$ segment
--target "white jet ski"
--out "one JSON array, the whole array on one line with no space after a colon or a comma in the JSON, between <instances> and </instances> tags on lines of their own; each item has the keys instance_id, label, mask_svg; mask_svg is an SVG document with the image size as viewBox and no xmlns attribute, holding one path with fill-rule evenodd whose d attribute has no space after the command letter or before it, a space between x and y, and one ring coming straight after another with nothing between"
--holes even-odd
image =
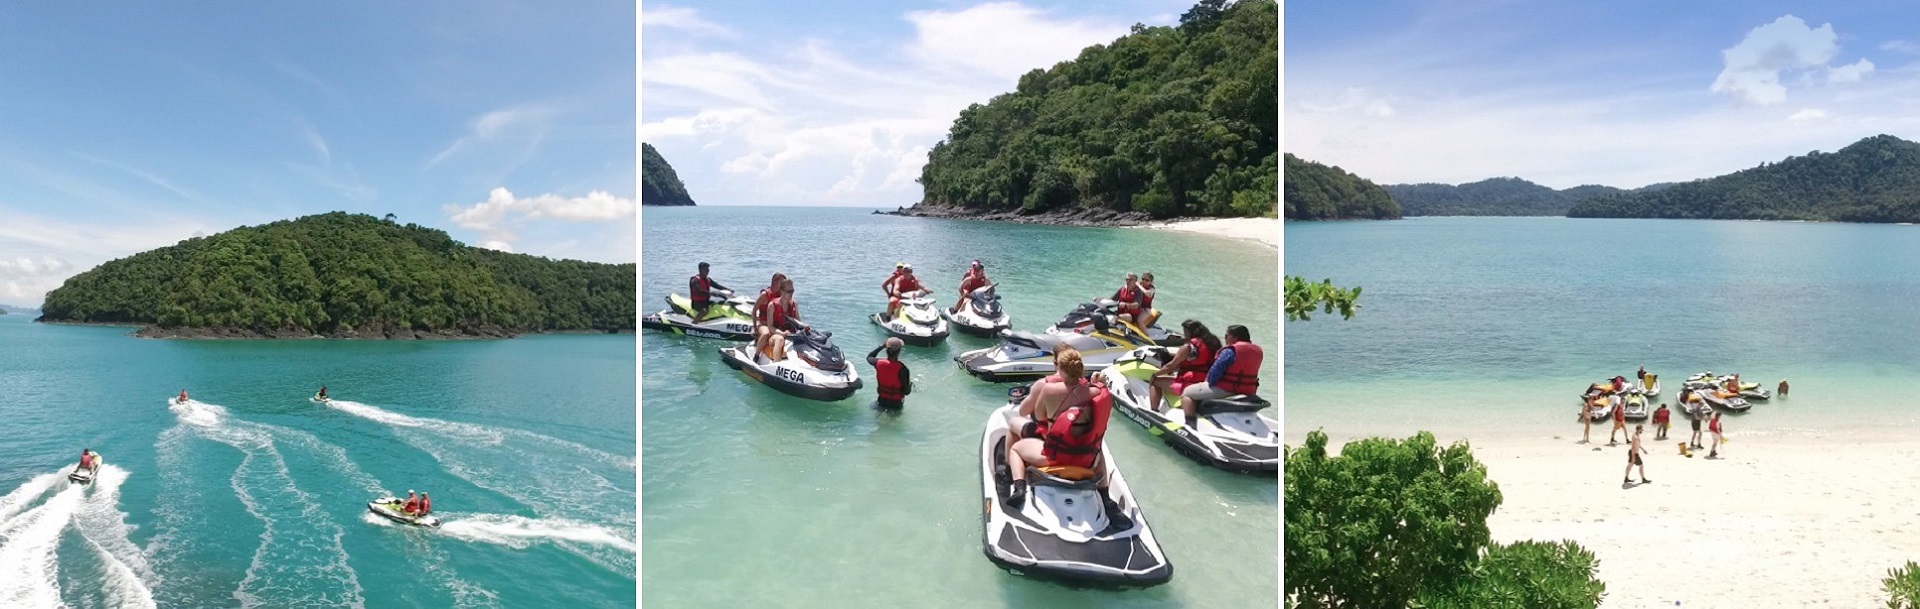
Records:
<instances>
[{"instance_id":1,"label":"white jet ski","mask_svg":"<svg viewBox=\"0 0 1920 609\"><path fill-rule=\"evenodd\" d=\"M1122 322L1117 326L1110 326L1104 317L1095 317L1093 323L1098 327L1090 333L1032 333L1013 331L1002 332L1000 343L992 347L967 351L953 359L970 374L990 382L1005 382L1033 380L1055 373L1054 356L1061 348L1071 347L1080 352L1086 371L1090 373L1102 370L1130 350L1155 344L1131 324Z\"/></svg>"},{"instance_id":2,"label":"white jet ski","mask_svg":"<svg viewBox=\"0 0 1920 609\"><path fill-rule=\"evenodd\" d=\"M316 403L324 404L328 403L331 399L329 397L316 394L309 400Z\"/></svg>"},{"instance_id":3,"label":"white jet ski","mask_svg":"<svg viewBox=\"0 0 1920 609\"><path fill-rule=\"evenodd\" d=\"M1600 406L1592 405L1593 394L1589 393L1581 396L1580 401L1586 408L1589 419L1595 421L1603 421L1610 418L1614 409L1623 406L1621 397L1617 394L1608 396Z\"/></svg>"},{"instance_id":4,"label":"white jet ski","mask_svg":"<svg viewBox=\"0 0 1920 609\"><path fill-rule=\"evenodd\" d=\"M1006 503L1012 486L1006 459L1008 432L1006 416L1016 410L1025 387L1015 387L1009 404L990 413L981 445L981 477L983 494L984 552L992 563L1017 574L1078 584L1126 588L1155 586L1171 580L1173 568L1161 549L1108 446L1104 441L1101 456L1110 477L1108 493L1117 506L1112 514L1105 509L1092 471L1084 468L1051 468L1052 474L1030 467L1025 473L1028 489L1022 506L1016 510Z\"/></svg>"},{"instance_id":5,"label":"white jet ski","mask_svg":"<svg viewBox=\"0 0 1920 609\"><path fill-rule=\"evenodd\" d=\"M1649 399L1657 399L1661 391L1661 386L1658 380L1658 374L1648 373L1645 377L1637 380L1636 383L1637 388Z\"/></svg>"},{"instance_id":6,"label":"white jet ski","mask_svg":"<svg viewBox=\"0 0 1920 609\"><path fill-rule=\"evenodd\" d=\"M91 467L83 469L77 467L73 472L69 474L68 479L73 483L85 485L89 484L95 480L102 463L102 459L99 453L92 453L92 460Z\"/></svg>"},{"instance_id":7,"label":"white jet ski","mask_svg":"<svg viewBox=\"0 0 1920 609\"><path fill-rule=\"evenodd\" d=\"M889 336L900 338L905 344L920 346L933 346L946 338L949 334L948 322L938 311L932 299L923 292L917 296L903 299L895 316L891 319L884 319L885 312L871 314L870 320L882 328Z\"/></svg>"},{"instance_id":8,"label":"white jet ski","mask_svg":"<svg viewBox=\"0 0 1920 609\"><path fill-rule=\"evenodd\" d=\"M1638 388L1629 390L1626 394L1623 405L1624 411L1623 416L1626 420L1633 421L1645 420L1651 413L1645 394Z\"/></svg>"},{"instance_id":9,"label":"white jet ski","mask_svg":"<svg viewBox=\"0 0 1920 609\"><path fill-rule=\"evenodd\" d=\"M396 497L384 497L368 503L368 510L373 513L399 523L417 526L438 527L441 523L438 518L430 514L419 516L413 516L403 512L404 500Z\"/></svg>"},{"instance_id":10,"label":"white jet ski","mask_svg":"<svg viewBox=\"0 0 1920 609\"><path fill-rule=\"evenodd\" d=\"M1196 406L1197 422L1195 426L1187 426L1176 395L1164 413L1159 410L1160 405L1148 404L1150 378L1157 369L1172 358L1166 347L1142 347L1130 352L1100 373L1112 393L1114 408L1184 455L1221 469L1242 473L1278 475L1281 442L1278 422L1257 413L1272 405L1256 395L1238 395L1199 402Z\"/></svg>"},{"instance_id":11,"label":"white jet ski","mask_svg":"<svg viewBox=\"0 0 1920 609\"><path fill-rule=\"evenodd\" d=\"M644 328L695 337L728 340L751 340L753 336L753 300L743 296L735 296L730 292L715 289L713 296L725 296L725 301L711 301L707 318L697 323L693 322L692 302L688 296L673 293L666 297L669 308L644 316L641 322Z\"/></svg>"},{"instance_id":12,"label":"white jet ski","mask_svg":"<svg viewBox=\"0 0 1920 609\"><path fill-rule=\"evenodd\" d=\"M976 336L993 337L1010 328L1010 317L1001 306L999 297L995 292L996 285L988 285L973 290L959 309L941 309L941 315L950 322L954 328L964 333Z\"/></svg>"},{"instance_id":13,"label":"white jet ski","mask_svg":"<svg viewBox=\"0 0 1920 609\"><path fill-rule=\"evenodd\" d=\"M858 373L845 359L839 347L831 344L831 332L817 332L808 328L788 338L785 360L773 362L757 354L752 342L719 349L724 363L751 378L784 393L803 398L825 401L837 401L849 397L862 386Z\"/></svg>"}]
</instances>

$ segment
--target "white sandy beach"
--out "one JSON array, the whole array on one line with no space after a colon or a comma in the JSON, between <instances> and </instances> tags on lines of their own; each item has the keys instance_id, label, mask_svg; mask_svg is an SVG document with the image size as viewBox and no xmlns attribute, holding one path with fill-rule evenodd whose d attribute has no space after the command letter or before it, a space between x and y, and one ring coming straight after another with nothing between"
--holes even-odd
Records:
<instances>
[{"instance_id":1,"label":"white sandy beach","mask_svg":"<svg viewBox=\"0 0 1920 609\"><path fill-rule=\"evenodd\" d=\"M1502 491L1503 502L1488 523L1495 541L1572 539L1594 553L1600 561L1599 577L1608 587L1602 607L1882 607L1881 579L1908 560L1920 561L1920 440L1882 433L1867 436L1851 433L1742 434L1731 425L1720 459L1680 456L1677 445L1690 431L1686 418L1677 416L1670 440L1654 442L1651 427L1645 434L1648 484L1622 488L1627 445L1607 446L1605 425L1594 426L1595 446L1580 444L1578 427L1558 437L1473 442L1473 451ZM1460 438L1439 435L1443 444Z\"/></svg>"},{"instance_id":2,"label":"white sandy beach","mask_svg":"<svg viewBox=\"0 0 1920 609\"><path fill-rule=\"evenodd\" d=\"M1185 220L1158 224L1146 225L1145 228L1205 234L1223 237L1258 241L1274 248L1278 249L1281 227L1281 221L1276 218L1217 218L1215 219Z\"/></svg>"}]
</instances>

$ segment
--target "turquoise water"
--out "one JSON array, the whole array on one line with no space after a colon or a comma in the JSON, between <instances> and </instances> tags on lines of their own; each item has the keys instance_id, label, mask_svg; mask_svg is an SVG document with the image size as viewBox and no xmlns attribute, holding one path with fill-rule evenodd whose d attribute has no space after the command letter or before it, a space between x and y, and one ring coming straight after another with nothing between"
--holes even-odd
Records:
<instances>
[{"instance_id":1,"label":"turquoise water","mask_svg":"<svg viewBox=\"0 0 1920 609\"><path fill-rule=\"evenodd\" d=\"M1286 435L1296 441L1310 429L1404 435L1421 428L1485 435L1576 433L1574 395L1587 384L1644 367L1666 380L1660 400L1671 404L1681 380L1697 372L1736 373L1771 388L1782 379L1791 380L1791 397L1758 403L1751 412L1728 420L1729 430L1755 434L1870 434L1920 421L1920 227L1776 222L1530 218L1418 218L1383 222L1290 223L1285 227L1286 273L1364 287L1361 311L1352 321L1323 316L1286 326Z\"/></svg>"},{"instance_id":2,"label":"turquoise water","mask_svg":"<svg viewBox=\"0 0 1920 609\"><path fill-rule=\"evenodd\" d=\"M5 315L0 324L0 493L0 606L325 607L524 607L561 602L577 607L629 604L635 592L634 342L631 336L559 335L485 341L180 341L131 338L126 328L55 326L30 323L28 315ZM443 526L436 530L398 526L367 513L366 502L382 493L404 495L408 488L430 492ZM95 486L70 488L64 477L84 446L101 452L107 465ZM329 407L307 401L322 383L339 401ZM184 387L193 395L186 407L167 402Z\"/></svg>"},{"instance_id":3,"label":"turquoise water","mask_svg":"<svg viewBox=\"0 0 1920 609\"><path fill-rule=\"evenodd\" d=\"M871 384L851 399L830 403L789 398L724 366L715 350L727 343L648 332L641 339L643 411L643 586L649 606L843 606L852 598L861 606L1120 606L1273 607L1278 603L1278 483L1210 469L1179 455L1124 418L1115 417L1106 438L1175 569L1169 585L1124 592L1072 589L1012 575L996 568L983 556L978 447L986 419L1009 387L977 381L959 369L950 358L993 341L957 334L935 348L908 347L902 358L913 369L915 391L899 416L875 412ZM952 299L967 261L982 259L1018 329L1039 331L1091 296L1112 294L1127 270L1155 272L1164 322L1196 317L1220 333L1229 324L1247 324L1257 341L1272 345L1277 333L1277 251L1262 245L1203 236L1132 229L1083 229L868 215L867 210L787 208L643 208L641 310L662 310L667 293L682 292L700 260L713 264L712 276L729 287L757 292L776 269L793 277L801 316L833 336L867 379L873 373L861 357L886 336L865 318L885 305L879 286L896 261L909 261L940 298ZM1278 398L1277 386L1268 382L1261 394Z\"/></svg>"}]
</instances>

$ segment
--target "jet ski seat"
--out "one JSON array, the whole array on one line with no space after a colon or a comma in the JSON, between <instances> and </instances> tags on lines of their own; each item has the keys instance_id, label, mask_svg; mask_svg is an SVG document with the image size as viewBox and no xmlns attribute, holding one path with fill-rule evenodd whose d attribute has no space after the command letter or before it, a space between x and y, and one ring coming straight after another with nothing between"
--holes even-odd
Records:
<instances>
[{"instance_id":1,"label":"jet ski seat","mask_svg":"<svg viewBox=\"0 0 1920 609\"><path fill-rule=\"evenodd\" d=\"M1073 466L1053 466L1035 467L1029 466L1027 472L1029 484L1052 486L1076 490L1090 489L1095 488L1098 479L1094 471L1088 468Z\"/></svg>"},{"instance_id":2,"label":"jet ski seat","mask_svg":"<svg viewBox=\"0 0 1920 609\"><path fill-rule=\"evenodd\" d=\"M1197 415L1202 416L1230 413L1245 412L1254 412L1270 407L1271 403L1255 395L1237 394L1221 398L1201 401L1196 405Z\"/></svg>"},{"instance_id":3,"label":"jet ski seat","mask_svg":"<svg viewBox=\"0 0 1920 609\"><path fill-rule=\"evenodd\" d=\"M1048 334L1038 334L1021 331L1009 331L1002 335L1004 339L1011 343L1029 348L1052 352L1057 352L1066 341L1056 336Z\"/></svg>"}]
</instances>

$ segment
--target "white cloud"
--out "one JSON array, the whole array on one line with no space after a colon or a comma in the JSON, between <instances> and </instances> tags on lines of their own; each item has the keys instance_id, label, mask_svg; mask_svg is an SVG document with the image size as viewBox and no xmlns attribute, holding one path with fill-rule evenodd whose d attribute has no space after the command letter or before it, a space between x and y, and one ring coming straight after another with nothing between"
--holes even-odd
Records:
<instances>
[{"instance_id":1,"label":"white cloud","mask_svg":"<svg viewBox=\"0 0 1920 609\"><path fill-rule=\"evenodd\" d=\"M1863 58L1852 64L1834 68L1828 72L1829 83L1846 83L1859 82L1864 76L1873 72L1875 67L1873 63L1867 59Z\"/></svg>"},{"instance_id":2,"label":"white cloud","mask_svg":"<svg viewBox=\"0 0 1920 609\"><path fill-rule=\"evenodd\" d=\"M1754 28L1736 45L1723 51L1724 68L1711 86L1711 92L1729 94L1745 103L1755 105L1776 105L1785 102L1787 88L1780 83L1781 71L1803 70L1825 66L1838 54L1837 36L1830 23L1812 29L1801 19L1792 15L1785 15L1768 24Z\"/></svg>"},{"instance_id":3,"label":"white cloud","mask_svg":"<svg viewBox=\"0 0 1920 609\"><path fill-rule=\"evenodd\" d=\"M1898 40L1891 40L1881 44L1879 48L1883 50L1911 54L1920 54L1920 44L1910 40L1896 39Z\"/></svg>"},{"instance_id":4,"label":"white cloud","mask_svg":"<svg viewBox=\"0 0 1920 609\"><path fill-rule=\"evenodd\" d=\"M958 11L917 11L906 14L906 19L915 26L917 37L909 51L927 64L1005 78L1017 77L1033 69L1050 67L1055 63L1076 57L1085 46L1112 41L1128 32L1128 25L1051 19L1039 10L1013 2L1000 2L980 5Z\"/></svg>"},{"instance_id":5,"label":"white cloud","mask_svg":"<svg viewBox=\"0 0 1920 609\"><path fill-rule=\"evenodd\" d=\"M1827 112L1821 109L1809 108L1796 112L1788 117L1788 120L1795 122L1803 122L1823 119L1827 117Z\"/></svg>"},{"instance_id":6,"label":"white cloud","mask_svg":"<svg viewBox=\"0 0 1920 609\"><path fill-rule=\"evenodd\" d=\"M457 226L483 233L481 247L508 252L516 251L520 230L531 226L536 220L550 220L573 223L609 223L630 225L637 206L634 200L615 196L603 191L594 191L583 197L569 197L553 194L545 194L532 197L518 197L505 188L494 188L486 201L466 206L448 204L442 209ZM602 252L601 260L630 258L631 254L620 256L615 252ZM616 254L609 259L605 254Z\"/></svg>"},{"instance_id":7,"label":"white cloud","mask_svg":"<svg viewBox=\"0 0 1920 609\"><path fill-rule=\"evenodd\" d=\"M915 11L903 17L913 28L913 37L889 48L849 55L822 41L762 41L750 55L697 49L678 53L648 53L641 70L647 102L641 138L660 148L701 203L903 204L920 198L915 180L931 146L942 139L960 110L1012 89L1021 74L1074 58L1086 46L1107 43L1127 33L1128 25L1057 17L1016 3L1001 2L959 10Z\"/></svg>"},{"instance_id":8,"label":"white cloud","mask_svg":"<svg viewBox=\"0 0 1920 609\"><path fill-rule=\"evenodd\" d=\"M1335 98L1325 102L1316 102L1305 98L1297 102L1301 109L1311 113L1340 113L1357 112L1362 115L1373 118L1391 118L1397 113L1388 99L1361 88L1348 88Z\"/></svg>"},{"instance_id":9,"label":"white cloud","mask_svg":"<svg viewBox=\"0 0 1920 609\"><path fill-rule=\"evenodd\" d=\"M47 292L60 286L70 277L109 260L176 243L191 236L217 231L209 225L171 215L163 217L117 217L81 224L58 220L0 207L0 260L0 303L24 306L39 306Z\"/></svg>"},{"instance_id":10,"label":"white cloud","mask_svg":"<svg viewBox=\"0 0 1920 609\"><path fill-rule=\"evenodd\" d=\"M737 33L731 29L702 19L693 8L653 6L643 8L641 15L641 24L643 28L657 27L683 30L693 34L722 37L731 39L739 37Z\"/></svg>"},{"instance_id":11,"label":"white cloud","mask_svg":"<svg viewBox=\"0 0 1920 609\"><path fill-rule=\"evenodd\" d=\"M427 162L426 167L431 168L467 149L480 144L505 140L524 142L526 146L536 146L543 138L549 121L558 110L546 104L532 104L522 106L498 109L483 114L470 122L467 133L450 144Z\"/></svg>"},{"instance_id":12,"label":"white cloud","mask_svg":"<svg viewBox=\"0 0 1920 609\"><path fill-rule=\"evenodd\" d=\"M514 251L510 243L504 241L494 240L487 240L482 243L480 247L493 250L511 253Z\"/></svg>"}]
</instances>

